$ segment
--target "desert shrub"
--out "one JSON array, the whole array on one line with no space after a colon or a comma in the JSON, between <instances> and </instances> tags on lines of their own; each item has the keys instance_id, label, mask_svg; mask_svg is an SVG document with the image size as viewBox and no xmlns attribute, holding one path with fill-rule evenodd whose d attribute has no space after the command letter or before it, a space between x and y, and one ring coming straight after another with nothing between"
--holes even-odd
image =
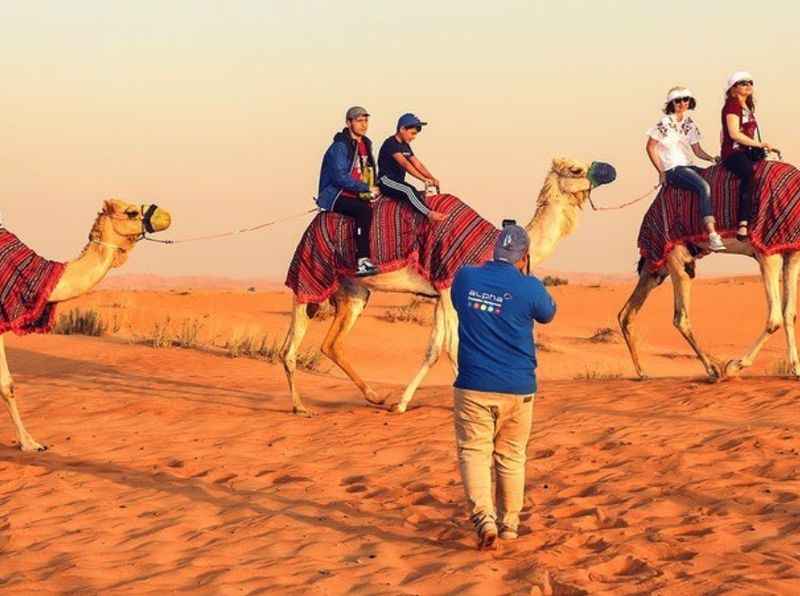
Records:
<instances>
[{"instance_id":1,"label":"desert shrub","mask_svg":"<svg viewBox=\"0 0 800 596\"><path fill-rule=\"evenodd\" d=\"M618 338L618 333L610 327L606 327L596 329L593 335L588 339L591 341L597 343L610 343L616 341Z\"/></svg>"},{"instance_id":2,"label":"desert shrub","mask_svg":"<svg viewBox=\"0 0 800 596\"><path fill-rule=\"evenodd\" d=\"M552 286L568 285L568 279L554 276L547 275L542 281L543 285L547 287Z\"/></svg>"},{"instance_id":3,"label":"desert shrub","mask_svg":"<svg viewBox=\"0 0 800 596\"><path fill-rule=\"evenodd\" d=\"M421 325L427 325L428 319L420 310L425 301L419 298L415 297L408 304L391 309L387 309L380 318L391 323L404 322L408 322Z\"/></svg>"},{"instance_id":4,"label":"desert shrub","mask_svg":"<svg viewBox=\"0 0 800 596\"><path fill-rule=\"evenodd\" d=\"M152 347L157 348L169 347L173 345L171 335L169 329L170 318L166 317L163 322L155 322L150 334L146 339L146 343Z\"/></svg>"},{"instance_id":5,"label":"desert shrub","mask_svg":"<svg viewBox=\"0 0 800 596\"><path fill-rule=\"evenodd\" d=\"M103 336L106 330L106 325L102 320L98 312L94 310L88 310L72 309L68 313L60 315L58 320L52 331L57 334L71 335Z\"/></svg>"},{"instance_id":6,"label":"desert shrub","mask_svg":"<svg viewBox=\"0 0 800 596\"><path fill-rule=\"evenodd\" d=\"M202 325L198 319L185 319L184 320L178 334L173 340L172 344L182 348L194 348L199 346L199 342L198 338Z\"/></svg>"},{"instance_id":7,"label":"desert shrub","mask_svg":"<svg viewBox=\"0 0 800 596\"><path fill-rule=\"evenodd\" d=\"M336 314L336 309L330 302L326 301L326 302L320 304L316 312L313 317L313 320L318 321L323 321L328 319L332 317Z\"/></svg>"},{"instance_id":8,"label":"desert shrub","mask_svg":"<svg viewBox=\"0 0 800 596\"><path fill-rule=\"evenodd\" d=\"M224 347L227 355L232 358L242 357L260 359L274 364L280 359L281 345L276 338L271 340L267 334L260 337L252 336L235 337L227 342ZM319 350L310 349L297 355L296 363L299 369L312 371L318 370L321 363L322 355Z\"/></svg>"},{"instance_id":9,"label":"desert shrub","mask_svg":"<svg viewBox=\"0 0 800 596\"><path fill-rule=\"evenodd\" d=\"M614 380L622 378L622 374L617 372L603 371L597 369L586 367L584 372L575 375L574 379L577 380L601 381Z\"/></svg>"},{"instance_id":10,"label":"desert shrub","mask_svg":"<svg viewBox=\"0 0 800 596\"><path fill-rule=\"evenodd\" d=\"M784 359L781 359L773 365L770 373L774 376L789 376L793 375L792 368L790 362Z\"/></svg>"}]
</instances>

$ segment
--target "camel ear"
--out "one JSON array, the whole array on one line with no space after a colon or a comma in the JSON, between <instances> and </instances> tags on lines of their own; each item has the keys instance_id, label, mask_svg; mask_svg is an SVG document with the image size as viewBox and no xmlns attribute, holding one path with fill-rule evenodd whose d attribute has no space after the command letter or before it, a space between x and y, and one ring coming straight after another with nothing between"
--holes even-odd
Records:
<instances>
[{"instance_id":1,"label":"camel ear","mask_svg":"<svg viewBox=\"0 0 800 596\"><path fill-rule=\"evenodd\" d=\"M114 213L114 207L113 200L109 199L104 201L102 210L103 214L109 215Z\"/></svg>"},{"instance_id":2,"label":"camel ear","mask_svg":"<svg viewBox=\"0 0 800 596\"><path fill-rule=\"evenodd\" d=\"M552 162L552 169L557 173L562 173L565 166L565 162L566 162L565 158L561 157L555 157Z\"/></svg>"}]
</instances>

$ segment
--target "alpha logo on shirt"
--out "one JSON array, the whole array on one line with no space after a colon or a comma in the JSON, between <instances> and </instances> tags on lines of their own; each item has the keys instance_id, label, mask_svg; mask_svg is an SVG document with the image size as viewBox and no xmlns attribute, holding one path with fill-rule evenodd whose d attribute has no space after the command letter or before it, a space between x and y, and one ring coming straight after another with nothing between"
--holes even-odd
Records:
<instances>
[{"instance_id":1,"label":"alpha logo on shirt","mask_svg":"<svg viewBox=\"0 0 800 596\"><path fill-rule=\"evenodd\" d=\"M490 292L481 292L473 289L468 292L467 300L469 308L496 315L500 315L501 313L504 301L511 298L510 293L505 293L502 297Z\"/></svg>"}]
</instances>

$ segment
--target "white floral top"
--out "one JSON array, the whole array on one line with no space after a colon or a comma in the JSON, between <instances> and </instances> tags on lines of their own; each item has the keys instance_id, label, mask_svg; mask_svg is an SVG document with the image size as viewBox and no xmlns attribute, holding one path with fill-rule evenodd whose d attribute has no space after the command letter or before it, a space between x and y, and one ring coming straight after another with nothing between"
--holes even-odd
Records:
<instances>
[{"instance_id":1,"label":"white floral top","mask_svg":"<svg viewBox=\"0 0 800 596\"><path fill-rule=\"evenodd\" d=\"M661 119L656 126L648 131L648 136L658 142L657 149L664 171L668 171L676 167L693 165L693 155L692 146L700 141L701 135L699 129L690 116L686 115L679 123L673 114L668 114Z\"/></svg>"}]
</instances>

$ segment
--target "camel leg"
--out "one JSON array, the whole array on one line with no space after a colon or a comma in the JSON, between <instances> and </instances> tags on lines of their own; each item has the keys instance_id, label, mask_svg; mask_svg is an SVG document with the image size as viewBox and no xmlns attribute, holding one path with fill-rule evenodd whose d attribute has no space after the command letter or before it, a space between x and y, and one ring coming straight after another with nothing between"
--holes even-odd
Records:
<instances>
[{"instance_id":1,"label":"camel leg","mask_svg":"<svg viewBox=\"0 0 800 596\"><path fill-rule=\"evenodd\" d=\"M741 359L729 361L726 365L725 374L731 376L736 376L745 368L750 367L760 351L769 338L782 326L783 320L781 287L781 275L783 268L783 255L779 254L758 257L762 276L762 280L766 293L768 305L768 316L764 332L760 335L752 349Z\"/></svg>"},{"instance_id":2,"label":"camel leg","mask_svg":"<svg viewBox=\"0 0 800 596\"><path fill-rule=\"evenodd\" d=\"M722 375L719 364L702 350L692 332L689 312L690 308L692 274L688 272L693 270L694 260L684 246L678 246L669 255L667 261L667 268L670 274L673 286L674 296L674 316L673 323L693 349L705 368L707 373L711 379L719 379Z\"/></svg>"},{"instance_id":3,"label":"camel leg","mask_svg":"<svg viewBox=\"0 0 800 596\"><path fill-rule=\"evenodd\" d=\"M384 402L386 397L380 399L358 374L344 355L342 347L343 340L352 329L367 304L370 294L369 290L360 285L348 284L343 283L336 295L337 309L336 315L322 344L322 352L332 360L356 385L361 391L368 402L375 404L380 404Z\"/></svg>"},{"instance_id":4,"label":"camel leg","mask_svg":"<svg viewBox=\"0 0 800 596\"><path fill-rule=\"evenodd\" d=\"M444 319L445 336L444 341L445 348L455 377L458 375L458 346L459 342L458 331L458 317L453 305L449 288L441 291L442 312Z\"/></svg>"},{"instance_id":5,"label":"camel leg","mask_svg":"<svg viewBox=\"0 0 800 596\"><path fill-rule=\"evenodd\" d=\"M397 412L405 412L416 390L430 369L439 359L446 331L445 327L446 323L444 309L444 304L442 300L437 300L434 312L434 317L431 334L425 356L421 367L404 391L399 403L394 406L393 410Z\"/></svg>"},{"instance_id":6,"label":"camel leg","mask_svg":"<svg viewBox=\"0 0 800 596\"><path fill-rule=\"evenodd\" d=\"M18 410L15 396L13 380L10 373L8 366L5 349L4 338L0 334L0 392L8 410L16 430L18 440L23 451L45 451L47 448L35 441L25 428Z\"/></svg>"},{"instance_id":7,"label":"camel leg","mask_svg":"<svg viewBox=\"0 0 800 596\"><path fill-rule=\"evenodd\" d=\"M792 374L800 379L800 361L798 357L795 329L796 318L798 273L800 275L800 252L794 252L784 257L784 268L783 299L785 333L787 342L788 359Z\"/></svg>"},{"instance_id":8,"label":"camel leg","mask_svg":"<svg viewBox=\"0 0 800 596\"><path fill-rule=\"evenodd\" d=\"M309 326L308 304L298 303L294 300L291 323L281 351L281 358L287 377L293 404L293 413L299 415L310 416L313 412L306 408L301 399L295 377L297 353Z\"/></svg>"},{"instance_id":9,"label":"camel leg","mask_svg":"<svg viewBox=\"0 0 800 596\"><path fill-rule=\"evenodd\" d=\"M618 315L618 320L631 357L636 373L641 380L647 378L641 365L638 348L638 338L634 324L638 314L652 290L661 284L665 278L665 274L649 272L646 263L642 263L639 280L633 292Z\"/></svg>"}]
</instances>

